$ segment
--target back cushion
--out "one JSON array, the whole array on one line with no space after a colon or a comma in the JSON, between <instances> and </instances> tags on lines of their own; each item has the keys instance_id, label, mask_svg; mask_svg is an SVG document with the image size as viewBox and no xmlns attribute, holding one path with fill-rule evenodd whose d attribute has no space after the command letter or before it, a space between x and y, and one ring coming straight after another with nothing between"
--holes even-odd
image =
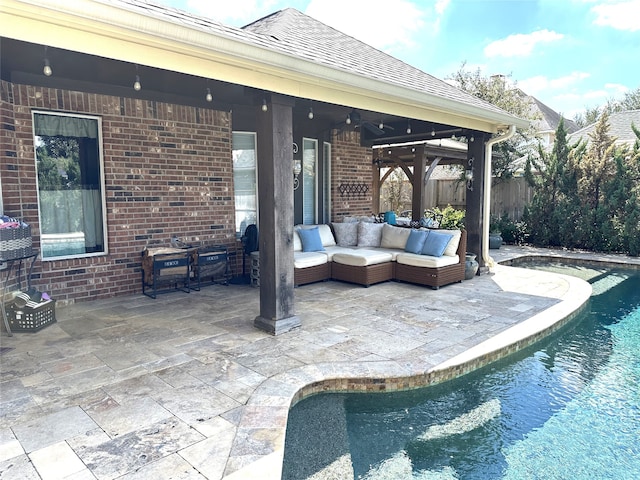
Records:
<instances>
[{"instance_id":1,"label":"back cushion","mask_svg":"<svg viewBox=\"0 0 640 480\"><path fill-rule=\"evenodd\" d=\"M446 247L443 255L448 256L457 256L457 251L461 237L461 230L435 229L431 231L453 235L453 236Z\"/></svg>"},{"instance_id":2,"label":"back cushion","mask_svg":"<svg viewBox=\"0 0 640 480\"><path fill-rule=\"evenodd\" d=\"M404 249L412 229L392 226L385 223L382 229L382 236L380 246L386 248Z\"/></svg>"},{"instance_id":3,"label":"back cushion","mask_svg":"<svg viewBox=\"0 0 640 480\"><path fill-rule=\"evenodd\" d=\"M297 229L311 229L317 227L319 232L322 244L324 247L331 246L335 246L336 242L332 231L330 226L326 224L314 225L306 225L301 224L294 226L294 231ZM298 245L296 242L296 237L294 234L294 251L298 251L302 250L302 244L299 244L300 248L296 248Z\"/></svg>"},{"instance_id":4,"label":"back cushion","mask_svg":"<svg viewBox=\"0 0 640 480\"><path fill-rule=\"evenodd\" d=\"M379 223L359 222L358 225L358 242L357 246L361 247L364 246L376 247L380 247L381 243L382 231L384 224Z\"/></svg>"},{"instance_id":5,"label":"back cushion","mask_svg":"<svg viewBox=\"0 0 640 480\"><path fill-rule=\"evenodd\" d=\"M333 223L332 225L337 241L337 245L342 246L356 246L357 242L358 222L351 222L349 223Z\"/></svg>"}]
</instances>

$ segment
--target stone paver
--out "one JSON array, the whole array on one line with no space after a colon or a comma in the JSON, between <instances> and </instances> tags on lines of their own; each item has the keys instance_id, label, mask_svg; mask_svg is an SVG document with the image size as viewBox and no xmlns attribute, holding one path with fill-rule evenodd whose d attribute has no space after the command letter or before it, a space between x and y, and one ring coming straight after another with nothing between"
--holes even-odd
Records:
<instances>
[{"instance_id":1,"label":"stone paver","mask_svg":"<svg viewBox=\"0 0 640 480\"><path fill-rule=\"evenodd\" d=\"M249 286L213 286L188 294L177 292L159 296L155 301L142 294L57 307L58 322L35 334L17 333L11 338L3 334L0 361L0 478L43 479L51 478L94 479L280 479L287 415L292 403L317 390L339 389L371 390L415 387L452 374L450 368L472 368L477 358L536 332L538 317L561 319L570 315L584 300L585 292L578 282L556 275L498 266L493 273L435 290L391 281L368 288L337 282L324 282L295 289L296 308L302 322L301 328L275 338L253 327L253 320L259 312L259 291ZM494 257L548 254L559 257L568 253L509 247L493 252ZM619 256L601 256L607 262L621 261ZM621 259L640 265L638 259Z\"/></svg>"}]
</instances>

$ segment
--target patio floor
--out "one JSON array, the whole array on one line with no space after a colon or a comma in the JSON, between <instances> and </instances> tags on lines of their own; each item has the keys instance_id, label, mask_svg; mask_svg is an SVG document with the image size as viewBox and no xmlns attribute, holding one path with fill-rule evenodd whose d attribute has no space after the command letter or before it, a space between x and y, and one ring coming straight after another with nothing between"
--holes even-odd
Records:
<instances>
[{"instance_id":1,"label":"patio floor","mask_svg":"<svg viewBox=\"0 0 640 480\"><path fill-rule=\"evenodd\" d=\"M36 333L2 334L0 354L0 479L159 479L280 478L287 414L291 401L316 391L346 388L365 390L414 386L452 374L448 367L472 360L530 333L519 326L535 324L541 318L552 322L568 316L582 305L591 289L582 282L542 272L497 266L494 273L436 290L391 281L368 288L331 281L296 288L296 309L303 327L275 338L253 327L253 320L259 312L259 291L249 286L209 286L198 292L164 294L153 300L140 294L57 307L58 322ZM537 252L512 248L493 252L495 259Z\"/></svg>"}]
</instances>

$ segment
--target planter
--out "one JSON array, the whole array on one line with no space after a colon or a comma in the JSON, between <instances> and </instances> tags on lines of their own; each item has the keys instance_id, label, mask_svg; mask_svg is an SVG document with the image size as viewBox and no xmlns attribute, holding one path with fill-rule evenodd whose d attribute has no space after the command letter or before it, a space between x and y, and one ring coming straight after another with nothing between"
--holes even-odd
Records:
<instances>
[{"instance_id":1,"label":"planter","mask_svg":"<svg viewBox=\"0 0 640 480\"><path fill-rule=\"evenodd\" d=\"M490 233L489 236L489 248L492 249L499 249L503 242L503 238L501 237L501 233Z\"/></svg>"},{"instance_id":2,"label":"planter","mask_svg":"<svg viewBox=\"0 0 640 480\"><path fill-rule=\"evenodd\" d=\"M476 259L477 257L475 254L467 252L465 258L465 280L469 280L473 278L477 273L479 265Z\"/></svg>"}]
</instances>

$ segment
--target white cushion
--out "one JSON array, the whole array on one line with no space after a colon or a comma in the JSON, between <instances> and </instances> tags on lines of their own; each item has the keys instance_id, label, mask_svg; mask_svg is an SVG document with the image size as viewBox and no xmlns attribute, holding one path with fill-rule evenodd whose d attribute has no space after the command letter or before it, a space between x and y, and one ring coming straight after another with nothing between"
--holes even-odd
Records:
<instances>
[{"instance_id":1,"label":"white cushion","mask_svg":"<svg viewBox=\"0 0 640 480\"><path fill-rule=\"evenodd\" d=\"M307 229L315 227L318 227L318 232L319 232L323 247L331 246L335 246L336 242L332 232L330 226L326 224L312 225L305 225L301 224L294 227L294 231L297 229ZM294 251L296 251L295 236L294 238ZM302 250L302 244L300 244L300 250Z\"/></svg>"},{"instance_id":2,"label":"white cushion","mask_svg":"<svg viewBox=\"0 0 640 480\"><path fill-rule=\"evenodd\" d=\"M327 256L329 261L332 261L333 257L334 254L339 253L349 253L349 254L354 252L358 250L354 247L345 247L337 245L337 246L326 247L324 252L323 253Z\"/></svg>"},{"instance_id":3,"label":"white cushion","mask_svg":"<svg viewBox=\"0 0 640 480\"><path fill-rule=\"evenodd\" d=\"M406 243L412 229L393 226L388 224L383 224L382 235L380 245L380 247L387 248L394 248L402 250L405 248Z\"/></svg>"},{"instance_id":4,"label":"white cushion","mask_svg":"<svg viewBox=\"0 0 640 480\"><path fill-rule=\"evenodd\" d=\"M397 263L419 267L424 267L437 268L456 264L460 261L458 257L446 256L437 257L426 255L416 254L403 252L397 255L396 260Z\"/></svg>"},{"instance_id":5,"label":"white cushion","mask_svg":"<svg viewBox=\"0 0 640 480\"><path fill-rule=\"evenodd\" d=\"M392 257L392 261L396 261L397 255L404 252L404 250L397 249L383 248L381 247L375 250L390 254Z\"/></svg>"},{"instance_id":6,"label":"white cushion","mask_svg":"<svg viewBox=\"0 0 640 480\"><path fill-rule=\"evenodd\" d=\"M323 252L303 252L294 252L294 268L302 268L311 267L324 264L328 262L328 256Z\"/></svg>"},{"instance_id":7,"label":"white cushion","mask_svg":"<svg viewBox=\"0 0 640 480\"><path fill-rule=\"evenodd\" d=\"M299 235L296 228L294 226L293 234L293 238L294 252L298 252L302 251L302 243Z\"/></svg>"},{"instance_id":8,"label":"white cushion","mask_svg":"<svg viewBox=\"0 0 640 480\"><path fill-rule=\"evenodd\" d=\"M434 231L453 235L452 239L448 243L444 251L443 256L447 256L454 257L458 258L457 251L461 237L461 230L455 229L451 230L445 229L431 229Z\"/></svg>"},{"instance_id":9,"label":"white cushion","mask_svg":"<svg viewBox=\"0 0 640 480\"><path fill-rule=\"evenodd\" d=\"M354 251L351 253L335 253L333 256L333 262L346 265L357 266L364 266L390 262L392 258L391 254L377 250L372 250L360 249Z\"/></svg>"}]
</instances>

